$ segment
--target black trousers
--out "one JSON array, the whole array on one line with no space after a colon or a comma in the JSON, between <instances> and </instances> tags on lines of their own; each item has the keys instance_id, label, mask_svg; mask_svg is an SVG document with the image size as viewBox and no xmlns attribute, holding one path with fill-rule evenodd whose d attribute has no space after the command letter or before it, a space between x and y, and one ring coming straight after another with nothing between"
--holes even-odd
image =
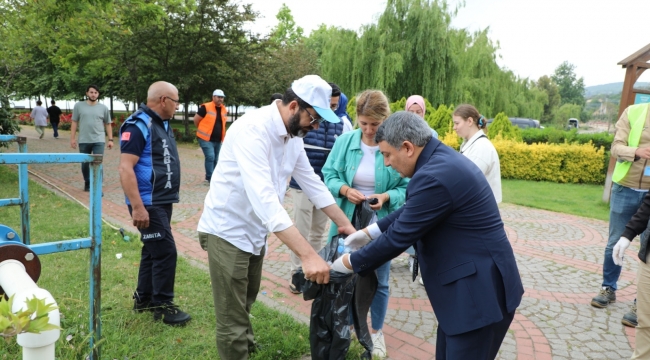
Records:
<instances>
[{"instance_id":1,"label":"black trousers","mask_svg":"<svg viewBox=\"0 0 650 360\"><path fill-rule=\"evenodd\" d=\"M167 304L173 301L174 295L175 272L177 261L177 250L170 226L172 214L172 204L145 207L149 215L149 227L145 229L139 229L143 244L135 298L141 301L151 301L153 307L163 304ZM128 206L130 214L132 214L132 207Z\"/></svg>"}]
</instances>

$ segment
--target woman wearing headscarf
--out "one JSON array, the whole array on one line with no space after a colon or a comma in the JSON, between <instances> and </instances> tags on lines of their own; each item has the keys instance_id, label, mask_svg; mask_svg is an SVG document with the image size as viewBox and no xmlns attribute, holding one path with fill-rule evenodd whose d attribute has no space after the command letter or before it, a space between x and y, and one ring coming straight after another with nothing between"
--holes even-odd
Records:
<instances>
[{"instance_id":1,"label":"woman wearing headscarf","mask_svg":"<svg viewBox=\"0 0 650 360\"><path fill-rule=\"evenodd\" d=\"M478 166L485 176L491 188L497 203L502 202L502 196L499 155L485 133L487 124L487 120L482 116L474 106L467 104L462 104L457 106L453 113L454 130L463 140L460 149L460 153L464 155Z\"/></svg>"},{"instance_id":2,"label":"woman wearing headscarf","mask_svg":"<svg viewBox=\"0 0 650 360\"><path fill-rule=\"evenodd\" d=\"M426 120L425 118L426 108L425 102L423 97L419 95L412 95L407 99L406 104L405 110L409 112L415 113L417 115ZM432 129L432 133L434 138L438 139L438 134L435 129Z\"/></svg>"},{"instance_id":3,"label":"woman wearing headscarf","mask_svg":"<svg viewBox=\"0 0 650 360\"><path fill-rule=\"evenodd\" d=\"M375 222L402 206L405 200L405 195L408 179L403 178L393 169L384 165L383 156L379 150L375 138L376 130L390 114L390 110L387 98L380 90L366 90L358 96L356 106L358 129L343 134L338 137L322 170L325 183L337 201L337 204L351 220L356 206L369 198L378 198L378 203L370 206L376 213L371 223ZM382 358L387 356L385 343L382 330L387 309L389 296L390 261L376 269L378 281L377 291L371 303L371 318L373 349L373 355ZM331 223L329 239L338 234L336 224Z\"/></svg>"}]
</instances>

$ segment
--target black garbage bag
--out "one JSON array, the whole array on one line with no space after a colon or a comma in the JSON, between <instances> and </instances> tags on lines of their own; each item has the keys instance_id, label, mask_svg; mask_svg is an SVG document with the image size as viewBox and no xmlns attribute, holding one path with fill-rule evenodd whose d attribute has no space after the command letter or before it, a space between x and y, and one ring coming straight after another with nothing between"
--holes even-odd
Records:
<instances>
[{"instance_id":1,"label":"black garbage bag","mask_svg":"<svg viewBox=\"0 0 650 360\"><path fill-rule=\"evenodd\" d=\"M354 274L344 274L330 270L330 283L321 285L307 280L302 287L304 300L313 300L310 319L310 346L312 360L332 360L345 358L350 345L351 337L349 322L351 317L353 295L358 275ZM325 261L332 262L342 254L338 251L338 236L336 236L318 253ZM300 268L297 273L303 273Z\"/></svg>"},{"instance_id":2,"label":"black garbage bag","mask_svg":"<svg viewBox=\"0 0 650 360\"><path fill-rule=\"evenodd\" d=\"M344 274L330 270L330 283L321 285L310 281L303 281L302 286L303 300L313 300L310 319L310 346L312 359L325 360L344 359L349 349L351 339L350 326L351 319L358 339L365 350L361 357L363 359L371 359L373 347L371 336L367 323L367 315L377 288L377 278L375 273L361 278L356 274ZM370 209L370 204L377 200L370 199L356 206L351 224L357 229L366 228L374 215L374 210ZM336 235L318 254L326 261L331 263L341 256L345 250L339 246L339 242L345 239L346 235ZM293 276L297 279L305 279L301 268Z\"/></svg>"}]
</instances>

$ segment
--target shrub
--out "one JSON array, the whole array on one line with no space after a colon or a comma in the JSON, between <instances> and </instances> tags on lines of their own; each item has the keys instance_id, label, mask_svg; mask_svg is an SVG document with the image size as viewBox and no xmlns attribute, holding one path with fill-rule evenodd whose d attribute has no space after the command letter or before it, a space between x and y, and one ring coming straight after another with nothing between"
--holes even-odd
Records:
<instances>
[{"instance_id":1,"label":"shrub","mask_svg":"<svg viewBox=\"0 0 650 360\"><path fill-rule=\"evenodd\" d=\"M603 168L606 167L605 152L602 147L597 149L591 144L548 144L540 143L529 145L525 143L496 137L492 142L499 154L502 178L541 181L549 181L561 183L584 183L603 184L605 177Z\"/></svg>"},{"instance_id":2,"label":"shrub","mask_svg":"<svg viewBox=\"0 0 650 360\"><path fill-rule=\"evenodd\" d=\"M610 150L614 135L606 132L586 134L578 134L577 130L573 129L569 131L566 131L551 127L548 127L543 129L532 128L526 129L521 131L523 143L524 142L528 144L539 143L551 143L556 144L565 142L583 144L591 143L596 148L603 147L606 151Z\"/></svg>"},{"instance_id":3,"label":"shrub","mask_svg":"<svg viewBox=\"0 0 650 360\"><path fill-rule=\"evenodd\" d=\"M509 119L504 112L500 112L494 119L494 120L489 127L488 138L493 139L500 135L504 139L508 139L512 140L521 141L522 137L521 136L520 129L512 124Z\"/></svg>"},{"instance_id":4,"label":"shrub","mask_svg":"<svg viewBox=\"0 0 650 360\"><path fill-rule=\"evenodd\" d=\"M445 138L448 132L453 132L453 106L449 107L449 109L446 105L442 104L436 110L424 116L427 118L425 119L431 128L435 129L438 133L440 139ZM456 136L455 132L453 135Z\"/></svg>"},{"instance_id":5,"label":"shrub","mask_svg":"<svg viewBox=\"0 0 650 360\"><path fill-rule=\"evenodd\" d=\"M451 147L458 151L460 148L461 143L461 139L451 127L442 138L439 135L439 140L446 145Z\"/></svg>"},{"instance_id":6,"label":"shrub","mask_svg":"<svg viewBox=\"0 0 650 360\"><path fill-rule=\"evenodd\" d=\"M10 104L8 99L0 94L0 135L13 135L19 132L20 128L18 122L16 121L14 113L10 111ZM0 142L0 147L9 147L8 143L4 142Z\"/></svg>"}]
</instances>

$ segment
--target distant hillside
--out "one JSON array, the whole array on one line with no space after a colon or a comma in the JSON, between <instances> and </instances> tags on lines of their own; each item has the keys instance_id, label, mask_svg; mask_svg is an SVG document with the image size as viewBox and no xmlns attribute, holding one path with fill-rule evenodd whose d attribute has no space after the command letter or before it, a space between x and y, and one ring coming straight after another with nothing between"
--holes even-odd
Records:
<instances>
[{"instance_id":1,"label":"distant hillside","mask_svg":"<svg viewBox=\"0 0 650 360\"><path fill-rule=\"evenodd\" d=\"M623 82L619 82L615 83L612 83L585 87L585 97L590 97L594 95L601 94L616 94L622 92ZM646 88L650 86L650 83L646 82L640 82L636 84L636 87L644 87Z\"/></svg>"}]
</instances>

